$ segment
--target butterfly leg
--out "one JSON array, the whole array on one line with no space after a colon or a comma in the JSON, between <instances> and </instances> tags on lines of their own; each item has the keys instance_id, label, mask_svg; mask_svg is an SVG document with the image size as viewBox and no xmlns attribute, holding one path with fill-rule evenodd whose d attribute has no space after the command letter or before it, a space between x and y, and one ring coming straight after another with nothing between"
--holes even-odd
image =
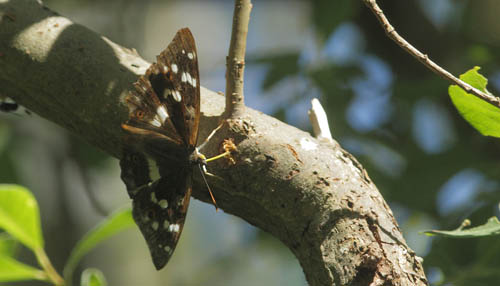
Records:
<instances>
[{"instance_id":1,"label":"butterfly leg","mask_svg":"<svg viewBox=\"0 0 500 286\"><path fill-rule=\"evenodd\" d=\"M207 137L203 142L203 143L198 146L198 149L201 150L202 150L209 141L222 126L224 125L225 121L224 121L216 127Z\"/></svg>"},{"instance_id":2,"label":"butterfly leg","mask_svg":"<svg viewBox=\"0 0 500 286\"><path fill-rule=\"evenodd\" d=\"M206 167L207 166L203 165L202 164L201 171L203 174L213 178L216 178L220 180L224 180L222 178L218 176L207 171Z\"/></svg>"}]
</instances>

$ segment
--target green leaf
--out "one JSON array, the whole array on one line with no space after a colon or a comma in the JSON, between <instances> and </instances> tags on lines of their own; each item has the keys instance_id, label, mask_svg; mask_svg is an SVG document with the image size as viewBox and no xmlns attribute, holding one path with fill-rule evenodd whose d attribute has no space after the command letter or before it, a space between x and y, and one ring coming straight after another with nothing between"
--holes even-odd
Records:
<instances>
[{"instance_id":1,"label":"green leaf","mask_svg":"<svg viewBox=\"0 0 500 286\"><path fill-rule=\"evenodd\" d=\"M0 228L3 229L30 249L34 250L38 248L43 248L43 239L41 231L38 205L33 195L24 187L17 185L10 185L0 184Z\"/></svg>"},{"instance_id":2,"label":"green leaf","mask_svg":"<svg viewBox=\"0 0 500 286\"><path fill-rule=\"evenodd\" d=\"M449 94L453 103L463 118L468 122L483 135L487 136L500 137L500 109L466 92L461 88L456 85L451 85L449 88ZM481 68L477 66L461 75L460 79L481 91L489 94L486 88L487 83L487 79L477 72Z\"/></svg>"},{"instance_id":3,"label":"green leaf","mask_svg":"<svg viewBox=\"0 0 500 286\"><path fill-rule=\"evenodd\" d=\"M460 79L465 82L469 84L475 88L478 89L483 92L488 93L487 89L486 89L488 81L485 77L478 72L480 68L479 66L475 66L475 67L471 69L465 73L460 76Z\"/></svg>"},{"instance_id":4,"label":"green leaf","mask_svg":"<svg viewBox=\"0 0 500 286\"><path fill-rule=\"evenodd\" d=\"M6 233L0 233L0 256L13 256L13 255L18 244L18 242L9 235Z\"/></svg>"},{"instance_id":5,"label":"green leaf","mask_svg":"<svg viewBox=\"0 0 500 286\"><path fill-rule=\"evenodd\" d=\"M500 235L500 223L497 217L492 217L488 219L486 224L475 227L463 229L471 224L469 220L465 220L460 227L455 230L449 231L442 231L438 230L424 231L423 233L430 236L436 235L439 236L458 238L469 238L489 236Z\"/></svg>"},{"instance_id":6,"label":"green leaf","mask_svg":"<svg viewBox=\"0 0 500 286\"><path fill-rule=\"evenodd\" d=\"M83 271L81 279L81 286L106 286L107 282L103 274L100 270L93 268L88 268Z\"/></svg>"},{"instance_id":7,"label":"green leaf","mask_svg":"<svg viewBox=\"0 0 500 286\"><path fill-rule=\"evenodd\" d=\"M42 280L46 281L48 280L46 275L43 271L22 263L10 257L6 256L0 256L0 282L8 282L24 280Z\"/></svg>"},{"instance_id":8,"label":"green leaf","mask_svg":"<svg viewBox=\"0 0 500 286\"><path fill-rule=\"evenodd\" d=\"M86 234L76 245L72 251L64 269L64 276L66 281L71 281L72 272L82 257L101 242L115 234L130 227L135 226L135 222L133 220L130 207L123 208L115 212L106 218L93 229Z\"/></svg>"}]
</instances>

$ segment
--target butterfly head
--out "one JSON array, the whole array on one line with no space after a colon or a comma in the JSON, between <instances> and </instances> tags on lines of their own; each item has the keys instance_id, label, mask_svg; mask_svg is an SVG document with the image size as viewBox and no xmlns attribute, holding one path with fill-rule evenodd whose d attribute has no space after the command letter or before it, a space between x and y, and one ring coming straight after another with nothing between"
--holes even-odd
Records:
<instances>
[{"instance_id":1,"label":"butterfly head","mask_svg":"<svg viewBox=\"0 0 500 286\"><path fill-rule=\"evenodd\" d=\"M194 150L189 157L189 163L194 166L195 165L199 165L203 167L204 169L207 164L206 157L206 156L199 152L198 148L195 148Z\"/></svg>"}]
</instances>

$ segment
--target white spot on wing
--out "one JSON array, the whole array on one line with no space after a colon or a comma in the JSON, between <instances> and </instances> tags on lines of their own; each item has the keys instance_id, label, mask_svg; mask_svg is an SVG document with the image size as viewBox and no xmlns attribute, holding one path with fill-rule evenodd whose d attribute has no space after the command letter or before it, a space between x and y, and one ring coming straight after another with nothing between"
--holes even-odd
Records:
<instances>
[{"instance_id":1,"label":"white spot on wing","mask_svg":"<svg viewBox=\"0 0 500 286\"><path fill-rule=\"evenodd\" d=\"M194 59L194 53L189 52L187 55L189 59L192 59L190 60Z\"/></svg>"},{"instance_id":2,"label":"white spot on wing","mask_svg":"<svg viewBox=\"0 0 500 286\"><path fill-rule=\"evenodd\" d=\"M166 74L168 71L168 67L167 66L163 66L163 72Z\"/></svg>"},{"instance_id":3,"label":"white spot on wing","mask_svg":"<svg viewBox=\"0 0 500 286\"><path fill-rule=\"evenodd\" d=\"M171 224L170 226L169 224L168 231L171 232L179 232L180 227L179 224Z\"/></svg>"},{"instance_id":4,"label":"white spot on wing","mask_svg":"<svg viewBox=\"0 0 500 286\"><path fill-rule=\"evenodd\" d=\"M155 231L158 230L159 226L159 223L157 221L153 221L151 225L151 226Z\"/></svg>"},{"instance_id":5,"label":"white spot on wing","mask_svg":"<svg viewBox=\"0 0 500 286\"><path fill-rule=\"evenodd\" d=\"M197 79L193 77L191 83L193 87L196 87L197 80L195 80Z\"/></svg>"},{"instance_id":6,"label":"white spot on wing","mask_svg":"<svg viewBox=\"0 0 500 286\"><path fill-rule=\"evenodd\" d=\"M178 69L177 65L176 64L172 64L171 66L173 73L177 73Z\"/></svg>"},{"instance_id":7,"label":"white spot on wing","mask_svg":"<svg viewBox=\"0 0 500 286\"><path fill-rule=\"evenodd\" d=\"M183 48L182 53L183 54L185 54L185 50Z\"/></svg>"},{"instance_id":8,"label":"white spot on wing","mask_svg":"<svg viewBox=\"0 0 500 286\"><path fill-rule=\"evenodd\" d=\"M172 94L175 101L180 102L182 99L179 91L175 90L174 90Z\"/></svg>"},{"instance_id":9,"label":"white spot on wing","mask_svg":"<svg viewBox=\"0 0 500 286\"><path fill-rule=\"evenodd\" d=\"M164 199L163 199L158 202L158 203L161 208L164 209L168 207L168 201Z\"/></svg>"},{"instance_id":10,"label":"white spot on wing","mask_svg":"<svg viewBox=\"0 0 500 286\"><path fill-rule=\"evenodd\" d=\"M157 127L161 127L162 125L161 123L157 117L154 118L154 119L149 122L152 125Z\"/></svg>"},{"instance_id":11,"label":"white spot on wing","mask_svg":"<svg viewBox=\"0 0 500 286\"><path fill-rule=\"evenodd\" d=\"M158 116L159 116L162 123L164 123L167 118L168 118L168 114L164 106L160 106L158 107L156 112Z\"/></svg>"},{"instance_id":12,"label":"white spot on wing","mask_svg":"<svg viewBox=\"0 0 500 286\"><path fill-rule=\"evenodd\" d=\"M181 81L183 82L187 82L186 81L192 84L191 81L192 83L192 78L190 74L187 72L183 72L181 77Z\"/></svg>"},{"instance_id":13,"label":"white spot on wing","mask_svg":"<svg viewBox=\"0 0 500 286\"><path fill-rule=\"evenodd\" d=\"M167 246L165 246L164 249L167 253L171 253L172 251L171 247Z\"/></svg>"},{"instance_id":14,"label":"white spot on wing","mask_svg":"<svg viewBox=\"0 0 500 286\"><path fill-rule=\"evenodd\" d=\"M311 140L307 138L303 138L300 140L300 144L303 149L307 151L317 150L317 144Z\"/></svg>"}]
</instances>

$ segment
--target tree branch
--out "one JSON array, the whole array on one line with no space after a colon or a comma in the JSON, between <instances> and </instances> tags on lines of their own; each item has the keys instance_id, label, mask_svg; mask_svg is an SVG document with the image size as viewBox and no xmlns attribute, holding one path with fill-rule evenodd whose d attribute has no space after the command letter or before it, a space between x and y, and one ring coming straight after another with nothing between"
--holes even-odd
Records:
<instances>
[{"instance_id":1,"label":"tree branch","mask_svg":"<svg viewBox=\"0 0 500 286\"><path fill-rule=\"evenodd\" d=\"M248 31L248 27L252 5L250 0L235 0L235 6L233 16L233 22L231 39L228 56L226 60L227 69L226 72L226 110L225 112L227 117L237 118L244 108L244 94L243 90L244 80L245 53L246 49L246 42Z\"/></svg>"},{"instance_id":2,"label":"tree branch","mask_svg":"<svg viewBox=\"0 0 500 286\"><path fill-rule=\"evenodd\" d=\"M391 25L381 9L377 4L375 0L362 0L371 10L379 21L387 35L391 39L398 45L432 71L445 79L459 86L467 92L487 102L496 107L500 107L500 98L494 96L483 92L475 88L456 77L428 58L428 55L424 54L414 47L398 34L392 25Z\"/></svg>"},{"instance_id":3,"label":"tree branch","mask_svg":"<svg viewBox=\"0 0 500 286\"><path fill-rule=\"evenodd\" d=\"M234 155L235 164L220 159L207 167L217 176L209 179L219 206L226 212L240 217L280 239L298 258L309 285L427 285L421 261L407 245L389 208L361 165L335 142L321 142L302 131L252 109L244 108L238 119L229 121L209 142L204 152L209 156L217 153L224 138L233 138L238 148L238 153ZM0 53L0 93L7 95L34 112L60 125L113 156L120 158L123 134L119 125L127 119L128 111L122 100L138 76L146 70L148 64L133 51L122 47L80 25L74 23L42 6L37 1L17 0L13 1L0 1ZM202 114L199 137L204 138L217 125L223 111L224 97L202 88ZM200 178L195 176L193 197L207 202L211 201ZM5 17L8 12L13 18Z\"/></svg>"}]
</instances>

